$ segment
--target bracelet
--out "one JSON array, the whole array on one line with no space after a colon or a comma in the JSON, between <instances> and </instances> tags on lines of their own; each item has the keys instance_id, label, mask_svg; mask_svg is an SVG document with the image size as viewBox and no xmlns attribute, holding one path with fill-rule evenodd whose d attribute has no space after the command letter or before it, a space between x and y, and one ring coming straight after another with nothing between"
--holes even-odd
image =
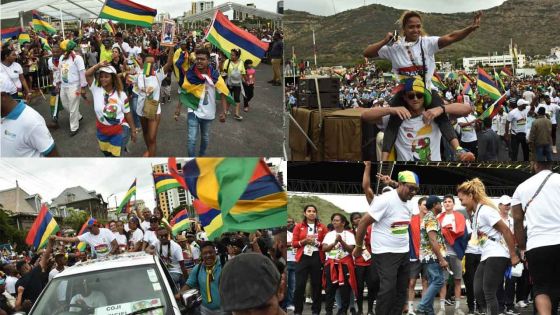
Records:
<instances>
[{"instance_id":1,"label":"bracelet","mask_svg":"<svg viewBox=\"0 0 560 315\"><path fill-rule=\"evenodd\" d=\"M440 105L441 109L442 107L443 113L444 114L446 114L446 110L444 105Z\"/></svg>"}]
</instances>

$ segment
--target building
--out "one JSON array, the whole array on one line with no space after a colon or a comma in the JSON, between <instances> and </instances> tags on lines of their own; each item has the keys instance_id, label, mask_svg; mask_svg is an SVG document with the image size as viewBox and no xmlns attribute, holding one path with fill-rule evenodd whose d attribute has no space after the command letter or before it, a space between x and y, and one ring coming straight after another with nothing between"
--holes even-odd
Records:
<instances>
[{"instance_id":1,"label":"building","mask_svg":"<svg viewBox=\"0 0 560 315\"><path fill-rule=\"evenodd\" d=\"M233 10L233 20L239 21L243 21L251 17L252 18L255 16L251 15L250 15L239 10ZM246 5L247 7L256 9L256 5L251 3Z\"/></svg>"},{"instance_id":2,"label":"building","mask_svg":"<svg viewBox=\"0 0 560 315\"><path fill-rule=\"evenodd\" d=\"M463 68L468 72L475 71L478 65L480 64L484 67L494 67L513 66L513 59L512 55L508 54L503 55L497 55L489 56L475 57L463 58ZM525 67L526 63L526 56L523 54L518 54L516 67L521 68Z\"/></svg>"},{"instance_id":3,"label":"building","mask_svg":"<svg viewBox=\"0 0 560 315\"><path fill-rule=\"evenodd\" d=\"M127 220L128 213L121 213L117 215L116 210L117 212L117 207L112 207L107 209L108 216L107 214L108 221L109 220ZM134 212L137 208L140 214L145 207L145 202L142 200L131 200L130 202L131 208Z\"/></svg>"},{"instance_id":4,"label":"building","mask_svg":"<svg viewBox=\"0 0 560 315\"><path fill-rule=\"evenodd\" d=\"M161 14L160 12L157 16L156 22L159 23L163 23L164 20L168 20L171 19L171 15L169 13L163 12Z\"/></svg>"},{"instance_id":5,"label":"building","mask_svg":"<svg viewBox=\"0 0 560 315\"><path fill-rule=\"evenodd\" d=\"M191 7L190 15L198 14L213 8L214 6L214 2L212 1L193 1Z\"/></svg>"},{"instance_id":6,"label":"building","mask_svg":"<svg viewBox=\"0 0 560 315\"><path fill-rule=\"evenodd\" d=\"M0 202L1 206L10 216L14 220L18 230L26 230L30 229L41 208L42 198L39 194L30 194L21 188L16 181L16 187L0 191ZM59 212L55 211L50 211L60 225L62 218Z\"/></svg>"},{"instance_id":7,"label":"building","mask_svg":"<svg viewBox=\"0 0 560 315\"><path fill-rule=\"evenodd\" d=\"M175 188L166 191L156 196L157 202L163 213L165 217L169 218L170 214L172 214L174 209L180 206L185 205L192 205L192 196L186 191L182 188ZM152 170L154 174L159 173L169 173L169 169L167 164L152 165ZM177 160L177 168L180 174L182 174L182 169L186 161Z\"/></svg>"},{"instance_id":8,"label":"building","mask_svg":"<svg viewBox=\"0 0 560 315\"><path fill-rule=\"evenodd\" d=\"M101 194L97 194L95 190L88 190L80 186L67 188L59 194L56 198L52 199L50 210L59 211L63 217L64 216L68 215L67 209L70 208L86 211L92 217L100 219L107 219L108 217L107 209L108 203L104 201Z\"/></svg>"}]
</instances>

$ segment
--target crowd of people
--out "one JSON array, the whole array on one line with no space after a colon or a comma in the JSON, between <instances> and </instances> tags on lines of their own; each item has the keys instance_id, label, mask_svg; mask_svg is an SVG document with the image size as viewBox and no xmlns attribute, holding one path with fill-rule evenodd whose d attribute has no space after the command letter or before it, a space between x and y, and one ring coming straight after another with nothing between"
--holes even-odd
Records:
<instances>
[{"instance_id":1,"label":"crowd of people","mask_svg":"<svg viewBox=\"0 0 560 315\"><path fill-rule=\"evenodd\" d=\"M452 308L454 314L520 314L519 310L533 303L534 310L540 314L556 314L560 298L558 264L553 263L560 254L560 243L555 235L560 231L560 212L553 196L560 192L560 175L551 172L551 162L531 162L536 174L519 185L512 196L503 195L495 202L487 195L484 183L476 177L458 185L456 195L437 196L417 196L421 182L415 173L408 171L399 172L395 182L387 175L377 174L384 186L381 195L374 195L370 181L371 165L366 161L362 184L369 207L367 213L333 213L329 222L320 222L318 215L320 210L314 204L303 207L303 220L297 223L294 218L288 218L288 272L287 307L296 314L302 314L306 301L311 304L311 314L320 314L323 303L326 314L373 314L435 314L434 303L438 314L446 314L446 308ZM415 286L418 279L422 282L421 301L415 305ZM418 197L418 211L413 214L411 200ZM462 282L466 290L466 309L462 303ZM364 287L367 287L367 305L364 296ZM309 280L310 290L305 289Z\"/></svg>"},{"instance_id":2,"label":"crowd of people","mask_svg":"<svg viewBox=\"0 0 560 315\"><path fill-rule=\"evenodd\" d=\"M203 314L222 314L254 308L265 307L279 311L284 294L281 277L286 267L286 258L285 229L258 230L253 233L228 232L211 242L197 220L186 230L172 237L172 229L164 218L160 209L156 207L153 213L145 207L142 212L130 214L127 220L112 220L105 225L94 219L88 221L88 228L81 235L51 235L47 249L23 251L19 257L16 252L6 248L1 252L0 283L0 314L12 314L17 311L28 312L50 280L55 276L76 263L131 252L143 252L159 256L164 263L176 286L181 292L192 288L200 290L202 300L199 312ZM236 289L241 285L235 280L240 270L246 270L241 273L252 287L243 292L259 292L259 299L241 302ZM86 246L82 252L78 245L82 241ZM227 268L231 269L228 276L222 276ZM236 263L229 267L238 257L242 262ZM248 256L257 254L265 259ZM274 298L275 303L270 305L269 300ZM92 308L105 305L87 305ZM180 292L175 299L180 300Z\"/></svg>"},{"instance_id":3,"label":"crowd of people","mask_svg":"<svg viewBox=\"0 0 560 315\"><path fill-rule=\"evenodd\" d=\"M376 160L420 161L470 161L473 157L479 161L509 160L514 161L545 160L550 162L557 152L556 141L558 110L560 106L560 77L553 75L514 76L500 70L499 80L493 76L497 88L503 95L500 102L496 102L487 94L477 88L477 75L460 70L440 69L439 75L436 68L435 54L440 50L466 38L480 26L481 14L476 14L471 25L443 36L426 36L422 28L422 17L418 12L406 11L401 18L402 34L389 33L380 41L370 45L363 51L366 58L382 58L391 61L392 73L385 73L372 61L344 69L332 68L319 70L325 75L339 78L341 83L339 102L340 108L358 108L362 110L362 120L375 125ZM286 89L286 99L290 107L297 106L297 85ZM495 103L495 113L490 117L485 111ZM434 76L438 76L439 84L434 84ZM507 155L499 152L508 150Z\"/></svg>"},{"instance_id":4,"label":"crowd of people","mask_svg":"<svg viewBox=\"0 0 560 315\"><path fill-rule=\"evenodd\" d=\"M13 38L3 42L1 53L0 90L2 97L2 157L17 157L59 156L57 147L49 129L68 128L67 137L74 137L79 134L82 118L83 104L93 105L96 118L96 135L100 151L106 156L123 156L141 132L146 149L143 156L157 156L157 137L162 109L171 99L178 99L176 109L172 110L175 120L179 120L183 108L187 109L187 156L204 156L210 141L209 137L210 125L216 117L223 123L229 115L242 122L241 101L244 114L249 114L256 80L256 72L253 66L254 61L241 55L241 49L234 48L226 54L204 39L204 30L181 30L174 35L175 41L171 46L160 46L161 31L138 28L131 29L88 23L78 30L55 34L37 33L28 28L30 40L24 41ZM268 83L280 85L280 64L283 48L281 29L262 28L247 29L270 46L264 61L273 63L273 77ZM42 117L32 106L44 103L39 96L45 99L49 96L50 117ZM178 92L171 91L173 76L178 83ZM63 126L58 117L68 117L69 125ZM194 147L199 137L201 142L199 150Z\"/></svg>"}]
</instances>

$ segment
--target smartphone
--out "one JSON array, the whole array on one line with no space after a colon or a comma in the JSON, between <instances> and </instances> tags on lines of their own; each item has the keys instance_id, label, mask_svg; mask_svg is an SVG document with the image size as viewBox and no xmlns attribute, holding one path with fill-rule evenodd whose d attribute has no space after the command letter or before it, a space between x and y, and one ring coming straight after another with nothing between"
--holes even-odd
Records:
<instances>
[{"instance_id":1,"label":"smartphone","mask_svg":"<svg viewBox=\"0 0 560 315\"><path fill-rule=\"evenodd\" d=\"M392 46L398 39L398 30L394 30L392 39L390 41L387 45L388 46Z\"/></svg>"}]
</instances>

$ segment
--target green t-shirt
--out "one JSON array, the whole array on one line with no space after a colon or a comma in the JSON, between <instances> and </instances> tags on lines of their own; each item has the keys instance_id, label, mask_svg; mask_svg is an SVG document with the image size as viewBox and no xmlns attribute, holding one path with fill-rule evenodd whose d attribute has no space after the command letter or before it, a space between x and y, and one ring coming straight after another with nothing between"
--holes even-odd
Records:
<instances>
[{"instance_id":1,"label":"green t-shirt","mask_svg":"<svg viewBox=\"0 0 560 315\"><path fill-rule=\"evenodd\" d=\"M100 46L100 62L104 60L108 61L106 62L111 62L112 60L112 49L106 49L104 45L102 43Z\"/></svg>"}]
</instances>

